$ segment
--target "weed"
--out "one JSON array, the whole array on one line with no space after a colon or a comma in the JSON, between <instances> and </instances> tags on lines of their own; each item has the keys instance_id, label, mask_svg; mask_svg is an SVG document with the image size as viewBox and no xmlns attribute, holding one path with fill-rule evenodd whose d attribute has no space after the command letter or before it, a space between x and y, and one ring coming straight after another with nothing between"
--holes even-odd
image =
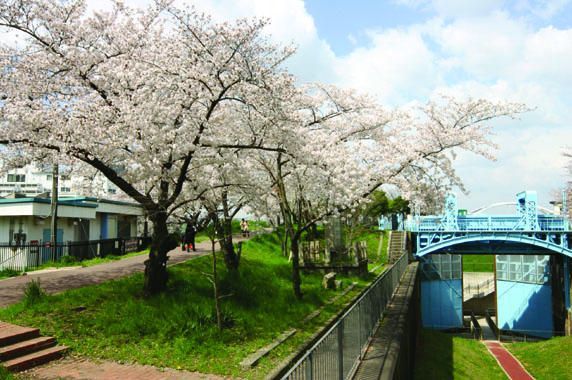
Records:
<instances>
[{"instance_id":1,"label":"weed","mask_svg":"<svg viewBox=\"0 0 572 380\"><path fill-rule=\"evenodd\" d=\"M75 264L77 263L77 259L73 256L67 255L61 257L60 262L65 265L70 265Z\"/></svg>"},{"instance_id":2,"label":"weed","mask_svg":"<svg viewBox=\"0 0 572 380\"><path fill-rule=\"evenodd\" d=\"M40 279L39 277L37 280L33 280L27 284L24 293L24 303L29 306L37 305L43 302L47 299L47 293L41 288Z\"/></svg>"},{"instance_id":3,"label":"weed","mask_svg":"<svg viewBox=\"0 0 572 380\"><path fill-rule=\"evenodd\" d=\"M16 277L20 275L21 273L21 272L10 268L6 268L1 271L0 272L0 279L5 278Z\"/></svg>"},{"instance_id":4,"label":"weed","mask_svg":"<svg viewBox=\"0 0 572 380\"><path fill-rule=\"evenodd\" d=\"M5 380L17 380L17 377L6 369L4 366L0 365L0 379Z\"/></svg>"}]
</instances>

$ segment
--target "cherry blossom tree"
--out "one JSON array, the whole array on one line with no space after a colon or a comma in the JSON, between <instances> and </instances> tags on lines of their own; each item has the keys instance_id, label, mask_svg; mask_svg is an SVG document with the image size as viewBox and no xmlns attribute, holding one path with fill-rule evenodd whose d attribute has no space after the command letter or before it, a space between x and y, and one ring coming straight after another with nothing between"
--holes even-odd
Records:
<instances>
[{"instance_id":1,"label":"cherry blossom tree","mask_svg":"<svg viewBox=\"0 0 572 380\"><path fill-rule=\"evenodd\" d=\"M24 42L16 46L1 46L0 61L0 93L1 143L6 147L1 154L13 165L32 160L49 151L72 163L77 162L95 168L126 194L143 206L153 226L154 238L146 265L144 290L148 293L163 291L167 283L167 253L175 244L168 238L167 219L172 212L201 197L198 180L191 171L213 157L213 152L231 146L235 150L257 145L256 139L231 140L233 126L229 115L253 110L271 96L274 83L288 82L290 77L280 70L280 65L292 52L291 48L281 49L268 43L261 34L265 21L240 20L233 24L215 24L208 17L197 14L193 9L179 9L172 7L169 1L159 1L144 11L131 9L117 1L112 11L86 15L86 2L82 0L5 0L0 3L0 28L18 32ZM119 165L125 169L120 172L114 170Z\"/></svg>"},{"instance_id":2,"label":"cherry blossom tree","mask_svg":"<svg viewBox=\"0 0 572 380\"><path fill-rule=\"evenodd\" d=\"M100 12L87 17L85 0L5 0L0 3L0 27L19 32L26 44L16 47L2 46L0 56L0 120L2 152L8 163L14 166L52 152L70 164L81 163L99 171L123 192L143 206L153 226L154 238L146 265L144 290L150 294L167 288L166 254L174 245L167 232L167 217L199 201L223 205L222 218L226 222L233 212L223 204L227 199L244 199L255 213L282 214L293 253L293 285L296 296L301 297L298 261L298 242L302 233L332 215L357 210L372 192L384 184L396 184L409 200L425 188L440 189L463 185L453 166L455 150L462 149L491 158L490 128L484 124L495 118L526 111L525 105L468 99L461 101L445 97L431 101L414 111L385 109L370 97L345 89L319 84L295 85L295 79L282 69L284 60L293 52L290 46L282 49L267 42L262 34L266 22L240 20L233 24L218 24L190 9L177 9L168 1L159 1L144 11L136 11L117 2L112 12Z\"/></svg>"},{"instance_id":3,"label":"cherry blossom tree","mask_svg":"<svg viewBox=\"0 0 572 380\"><path fill-rule=\"evenodd\" d=\"M257 152L259 168L266 173L269 192L283 216L293 258L293 286L296 297L301 298L298 243L303 232L333 215L356 213L369 196L383 184L396 184L408 199L414 199L429 189L444 191L453 186L462 187L462 180L456 175L453 164L456 150L461 149L492 159L490 148L494 147L489 138L491 127L484 124L501 116L512 117L529 109L524 104L496 103L490 101L467 99L463 101L445 97L430 101L414 112L388 110L378 105L372 99L349 90L316 84L301 87L298 96L288 104L288 111L280 113L281 118L272 120L272 125L280 125L280 136L273 136L279 146L286 147L285 151ZM264 207L268 208L268 198L261 198ZM291 144L288 140L297 140L299 144Z\"/></svg>"},{"instance_id":4,"label":"cherry blossom tree","mask_svg":"<svg viewBox=\"0 0 572 380\"><path fill-rule=\"evenodd\" d=\"M564 198L563 203L566 202L566 205L563 204L563 209L565 205L565 207L568 218L572 218L572 148L567 147L565 152L562 154L569 159L566 169L570 179L567 180L565 185L561 192L555 191L553 196L555 200L563 197L562 191L564 193Z\"/></svg>"}]
</instances>

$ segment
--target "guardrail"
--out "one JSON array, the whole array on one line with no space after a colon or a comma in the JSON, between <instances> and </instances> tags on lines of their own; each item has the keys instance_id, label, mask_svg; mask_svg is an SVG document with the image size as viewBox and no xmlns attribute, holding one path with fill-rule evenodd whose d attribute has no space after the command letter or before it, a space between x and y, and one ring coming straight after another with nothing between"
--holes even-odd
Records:
<instances>
[{"instance_id":1,"label":"guardrail","mask_svg":"<svg viewBox=\"0 0 572 380\"><path fill-rule=\"evenodd\" d=\"M307 351L304 355L282 378L296 380L342 380L347 378L354 370L368 345L369 341L392 296L408 266L408 255L404 254L399 260L372 285L328 331L324 336Z\"/></svg>"}]
</instances>

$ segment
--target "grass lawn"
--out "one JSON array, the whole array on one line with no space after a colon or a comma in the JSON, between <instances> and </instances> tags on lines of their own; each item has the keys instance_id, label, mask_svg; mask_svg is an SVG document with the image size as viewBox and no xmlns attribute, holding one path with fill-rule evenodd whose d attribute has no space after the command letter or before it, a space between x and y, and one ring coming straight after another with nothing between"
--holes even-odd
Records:
<instances>
[{"instance_id":1,"label":"grass lawn","mask_svg":"<svg viewBox=\"0 0 572 380\"><path fill-rule=\"evenodd\" d=\"M518 343L506 345L507 349L518 359L532 376L537 379L552 379L557 380L572 379L572 371L569 366L572 361L572 337L556 337L547 341L532 343Z\"/></svg>"},{"instance_id":2,"label":"grass lawn","mask_svg":"<svg viewBox=\"0 0 572 380\"><path fill-rule=\"evenodd\" d=\"M225 375L233 375L253 379L260 379L286 356L292 352L373 278L342 277L345 288L350 282L359 281L357 288L332 305L326 307L319 317L308 323L302 323L303 318L322 305L340 291L326 290L321 287L322 275L302 275L303 301L294 299L291 282L291 266L281 254L277 236L268 234L256 237L244 243L240 267L237 272L226 272L222 257L218 256L219 291L224 297L222 301L225 329L218 331L213 286L210 281L213 266L212 255L202 257L168 268L170 279L167 292L147 299L141 298L142 274L52 296L46 295L0 310L0 320L21 325L39 327L43 335L56 336L61 344L71 347L72 353L96 359L107 359ZM269 343L281 333L291 327L297 328L299 332L265 358L254 369L244 370L238 365L246 356Z\"/></svg>"},{"instance_id":3,"label":"grass lawn","mask_svg":"<svg viewBox=\"0 0 572 380\"><path fill-rule=\"evenodd\" d=\"M463 261L463 272L494 272L494 265L495 255L463 255L462 259Z\"/></svg>"},{"instance_id":4,"label":"grass lawn","mask_svg":"<svg viewBox=\"0 0 572 380\"><path fill-rule=\"evenodd\" d=\"M494 357L490 354L482 343L453 336L429 329L421 329L418 344L414 375L414 380L446 380L453 379L457 380L490 379L509 379L504 372Z\"/></svg>"}]
</instances>

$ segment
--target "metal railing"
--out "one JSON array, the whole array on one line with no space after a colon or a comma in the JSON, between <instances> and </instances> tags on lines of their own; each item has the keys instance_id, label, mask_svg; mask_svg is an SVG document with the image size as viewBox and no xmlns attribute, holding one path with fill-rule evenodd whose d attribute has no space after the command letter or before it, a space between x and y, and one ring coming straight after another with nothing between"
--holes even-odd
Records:
<instances>
[{"instance_id":1,"label":"metal railing","mask_svg":"<svg viewBox=\"0 0 572 380\"><path fill-rule=\"evenodd\" d=\"M79 262L99 257L103 258L109 255L121 256L131 252L139 251L149 244L149 238L143 238L133 237L129 238L108 239L77 242L67 242L62 244L58 244L53 247L48 243L37 242L37 244L24 244L14 245L14 243L0 243L0 270L9 269L20 271L37 268L47 262L60 262L64 256L73 257L75 261Z\"/></svg>"},{"instance_id":2,"label":"metal railing","mask_svg":"<svg viewBox=\"0 0 572 380\"><path fill-rule=\"evenodd\" d=\"M457 227L454 231L517 231L526 230L525 224L523 224L523 216L519 215L511 216L493 216L471 215L458 215L455 223ZM423 232L424 231L447 231L444 223L444 216L427 216L418 218L415 223L408 224L408 228L413 231ZM543 215L538 215L537 219L539 231L564 231L568 230L568 222L563 216Z\"/></svg>"},{"instance_id":3,"label":"metal railing","mask_svg":"<svg viewBox=\"0 0 572 380\"><path fill-rule=\"evenodd\" d=\"M495 290L495 280L493 276L492 278L488 279L483 282L476 284L470 284L463 287L464 301L470 298L475 297L483 297L489 294Z\"/></svg>"},{"instance_id":4,"label":"metal railing","mask_svg":"<svg viewBox=\"0 0 572 380\"><path fill-rule=\"evenodd\" d=\"M392 296L408 266L408 255L404 254L392 267L379 278L375 282L328 331L318 342L314 344L295 365L281 379L312 380L340 380L347 379L353 372L378 324Z\"/></svg>"}]
</instances>

